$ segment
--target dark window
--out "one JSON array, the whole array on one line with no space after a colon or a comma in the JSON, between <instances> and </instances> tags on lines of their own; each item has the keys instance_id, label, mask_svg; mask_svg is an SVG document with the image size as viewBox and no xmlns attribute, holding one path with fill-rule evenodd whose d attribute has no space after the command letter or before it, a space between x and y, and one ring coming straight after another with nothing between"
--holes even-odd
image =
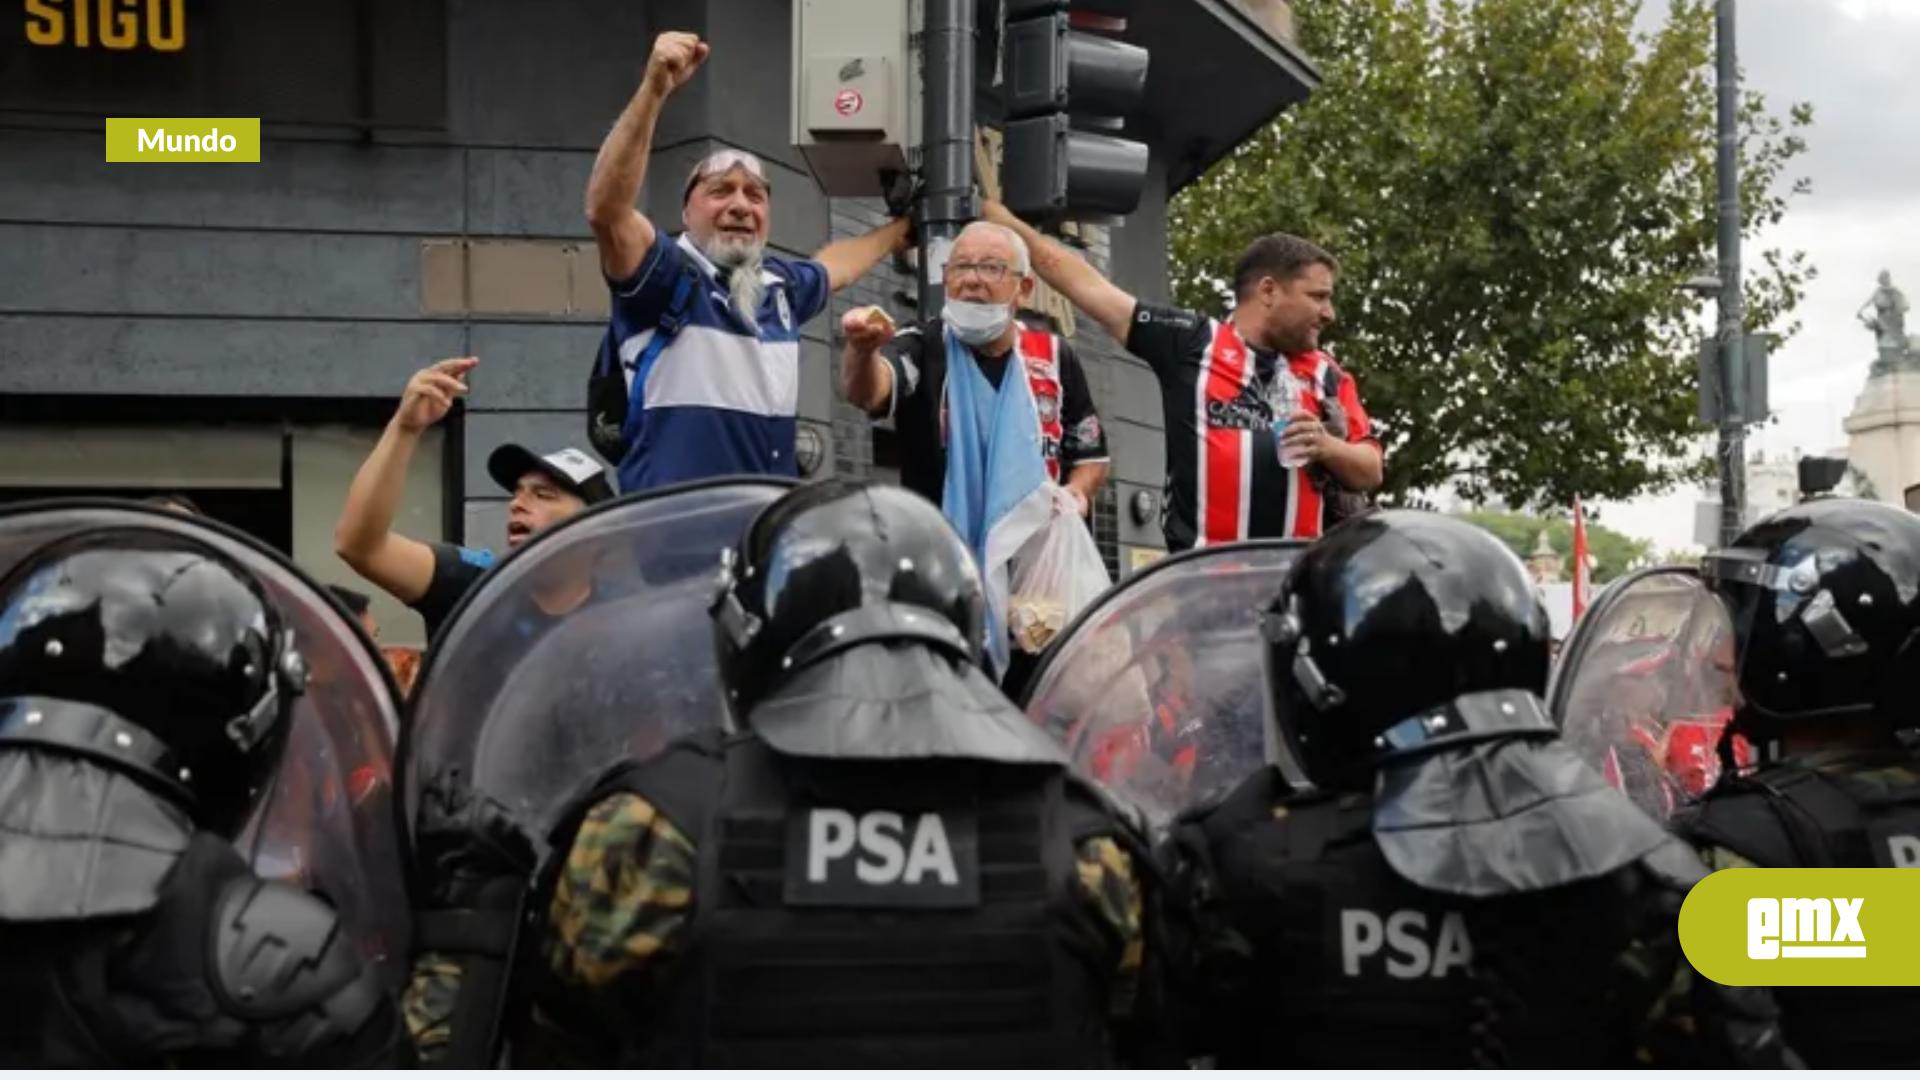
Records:
<instances>
[{"instance_id":1,"label":"dark window","mask_svg":"<svg viewBox=\"0 0 1920 1080\"><path fill-rule=\"evenodd\" d=\"M195 0L11 0L0 7L0 110L104 116L258 117L267 122L379 128L443 128L446 121L446 0L273 0L266 2Z\"/></svg>"}]
</instances>

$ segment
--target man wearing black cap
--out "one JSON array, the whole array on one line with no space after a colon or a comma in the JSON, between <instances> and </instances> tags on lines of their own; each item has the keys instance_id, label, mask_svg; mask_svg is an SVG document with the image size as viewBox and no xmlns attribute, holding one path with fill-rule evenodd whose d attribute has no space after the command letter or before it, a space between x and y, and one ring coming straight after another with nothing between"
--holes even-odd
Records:
<instances>
[{"instance_id":1,"label":"man wearing black cap","mask_svg":"<svg viewBox=\"0 0 1920 1080\"><path fill-rule=\"evenodd\" d=\"M826 309L831 293L854 282L886 255L910 242L910 224L904 217L866 234L829 243L808 258L787 258L768 250L772 189L768 170L754 154L723 149L696 163L683 185L682 234L672 237L636 209L660 112L671 95L693 78L709 54L709 45L694 34L668 31L655 40L642 83L602 145L587 186L585 208L611 293L609 324L589 387L590 430L594 447L616 466L622 493L729 473L795 476L801 327Z\"/></svg>"},{"instance_id":2,"label":"man wearing black cap","mask_svg":"<svg viewBox=\"0 0 1920 1080\"><path fill-rule=\"evenodd\" d=\"M383 436L355 478L335 532L336 553L358 573L421 614L431 640L470 586L494 563L494 552L439 542L421 542L392 531L393 520L404 491L406 470L422 433L449 412L454 399L468 392L464 378L478 363L476 357L443 360L414 374ZM541 456L515 443L497 447L487 460L490 477L512 496L504 543L513 549L539 531L572 517L589 505L612 498L613 491L604 466L588 453L568 447Z\"/></svg>"}]
</instances>

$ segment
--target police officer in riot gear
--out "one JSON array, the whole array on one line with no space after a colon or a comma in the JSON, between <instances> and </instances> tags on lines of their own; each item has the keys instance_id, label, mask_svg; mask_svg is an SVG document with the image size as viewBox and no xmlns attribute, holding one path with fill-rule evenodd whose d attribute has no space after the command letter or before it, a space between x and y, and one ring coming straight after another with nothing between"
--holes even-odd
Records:
<instances>
[{"instance_id":1,"label":"police officer in riot gear","mask_svg":"<svg viewBox=\"0 0 1920 1080\"><path fill-rule=\"evenodd\" d=\"M1183 818L1168 845L1170 938L1188 1052L1228 1067L1463 1067L1472 1065L1617 1067L1638 1061L1780 1064L1786 1057L1766 993L1723 988L1695 976L1680 954L1675 925L1684 893L1704 872L1696 858L1562 746L1540 700L1549 666L1549 622L1517 558L1483 530L1441 515L1393 510L1334 529L1302 554L1264 618L1272 743L1312 784L1291 790L1274 766L1256 773L1218 804Z\"/></svg>"},{"instance_id":2,"label":"police officer in riot gear","mask_svg":"<svg viewBox=\"0 0 1920 1080\"><path fill-rule=\"evenodd\" d=\"M147 528L105 527L72 534L27 557L0 585L0 1067L382 1067L408 1059L398 1014L329 906L302 891L255 877L232 843L269 788L287 736L289 710L307 683L304 660L263 588L233 561L197 541Z\"/></svg>"},{"instance_id":3,"label":"police officer in riot gear","mask_svg":"<svg viewBox=\"0 0 1920 1080\"><path fill-rule=\"evenodd\" d=\"M1067 766L1065 754L1009 703L978 666L984 639L983 588L968 551L932 504L902 489L836 480L797 489L765 508L727 556L712 615L733 730L684 740L652 760L613 771L561 818L533 905L545 918L514 1062L562 1061L645 1067L896 1067L1097 1066L1140 1052L1130 1018L1142 996L1144 858L1136 832Z\"/></svg>"},{"instance_id":4,"label":"police officer in riot gear","mask_svg":"<svg viewBox=\"0 0 1920 1080\"><path fill-rule=\"evenodd\" d=\"M1904 747L1897 733L1915 726L1920 692L1920 517L1890 505L1848 499L1819 499L1782 511L1750 527L1731 548L1709 555L1702 567L1706 584L1723 600L1732 618L1740 702L1728 730L1752 743L1762 763L1747 775L1724 774L1720 783L1674 824L1713 867L1920 867L1920 759ZM1817 989L1784 987L1776 991L1789 1041L1816 1068L1884 1068L1920 1065L1920 992L1910 988Z\"/></svg>"}]
</instances>

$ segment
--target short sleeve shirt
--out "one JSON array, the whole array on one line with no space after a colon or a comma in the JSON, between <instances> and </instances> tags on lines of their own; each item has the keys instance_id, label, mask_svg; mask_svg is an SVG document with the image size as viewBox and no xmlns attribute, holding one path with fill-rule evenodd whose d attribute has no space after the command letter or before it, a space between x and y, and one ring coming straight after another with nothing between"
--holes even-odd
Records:
<instances>
[{"instance_id":1,"label":"short sleeve shirt","mask_svg":"<svg viewBox=\"0 0 1920 1080\"><path fill-rule=\"evenodd\" d=\"M468 548L444 542L428 542L434 561L432 576L427 590L418 600L409 605L422 616L430 643L438 638L440 628L470 589L496 561L493 552L485 549Z\"/></svg>"},{"instance_id":2,"label":"short sleeve shirt","mask_svg":"<svg viewBox=\"0 0 1920 1080\"><path fill-rule=\"evenodd\" d=\"M947 456L946 347L939 319L903 329L881 354L892 370L893 393L881 416L893 418L901 441L901 484L938 504L943 500ZM1058 389L1037 384L1036 404L1041 410L1058 409L1062 431L1060 439L1043 439L1043 452L1063 480L1078 465L1109 460L1107 437L1094 404L1084 369L1067 341L1054 337L1059 377ZM974 358L984 376L997 391L1005 379L1011 355L985 358L976 352Z\"/></svg>"},{"instance_id":3,"label":"short sleeve shirt","mask_svg":"<svg viewBox=\"0 0 1920 1080\"><path fill-rule=\"evenodd\" d=\"M827 269L815 260L766 255L762 274L765 291L752 326L739 315L728 290L728 274L709 261L688 238L658 234L631 279L611 283L610 333L630 394L641 355L657 332L683 276L689 279L681 327L649 365L637 403L642 410L637 435L618 470L622 492L729 474L797 475L795 445L802 325L825 310L830 291Z\"/></svg>"},{"instance_id":4,"label":"short sleeve shirt","mask_svg":"<svg viewBox=\"0 0 1920 1080\"><path fill-rule=\"evenodd\" d=\"M1244 345L1241 355L1215 354L1223 331L1221 322L1183 309L1138 303L1130 328L1126 347L1153 369L1161 389L1167 463L1167 494L1163 527L1169 546L1177 551L1199 544L1260 537L1311 539L1321 535L1324 519L1323 485L1331 481L1322 469L1291 469L1281 466L1272 426L1277 404L1270 397L1281 358ZM1354 379L1322 350L1287 356L1288 368L1302 388L1298 406L1322 418L1330 429L1353 442L1376 441ZM1254 375L1236 395L1221 391L1239 377L1236 365L1253 364Z\"/></svg>"}]
</instances>

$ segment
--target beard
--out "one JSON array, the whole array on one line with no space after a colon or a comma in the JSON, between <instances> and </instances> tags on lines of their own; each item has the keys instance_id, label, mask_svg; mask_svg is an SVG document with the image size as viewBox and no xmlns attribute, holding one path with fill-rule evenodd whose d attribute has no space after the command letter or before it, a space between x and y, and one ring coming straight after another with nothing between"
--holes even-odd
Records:
<instances>
[{"instance_id":1,"label":"beard","mask_svg":"<svg viewBox=\"0 0 1920 1080\"><path fill-rule=\"evenodd\" d=\"M728 271L730 296L735 310L750 327L755 324L759 306L766 292L762 279L765 245L757 239L740 239L717 233L705 244L701 245L703 252L715 265Z\"/></svg>"},{"instance_id":2,"label":"beard","mask_svg":"<svg viewBox=\"0 0 1920 1080\"><path fill-rule=\"evenodd\" d=\"M1320 328L1317 324L1306 324L1282 327L1270 332L1270 347L1282 355L1292 355L1318 349Z\"/></svg>"}]
</instances>

